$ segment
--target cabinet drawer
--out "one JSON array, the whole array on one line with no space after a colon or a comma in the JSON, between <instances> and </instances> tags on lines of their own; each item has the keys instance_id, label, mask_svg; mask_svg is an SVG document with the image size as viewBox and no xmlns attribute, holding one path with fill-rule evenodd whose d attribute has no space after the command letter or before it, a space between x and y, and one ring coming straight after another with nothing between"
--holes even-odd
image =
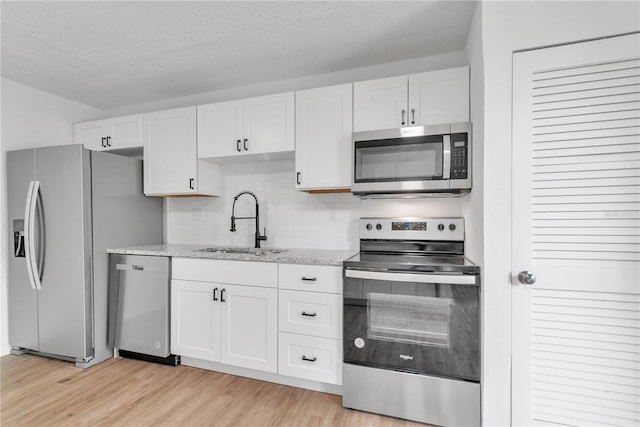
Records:
<instances>
[{"instance_id":1,"label":"cabinet drawer","mask_svg":"<svg viewBox=\"0 0 640 427\"><path fill-rule=\"evenodd\" d=\"M279 338L278 374L328 383L341 385L342 379L342 349L341 340L312 337L281 332Z\"/></svg>"},{"instance_id":2,"label":"cabinet drawer","mask_svg":"<svg viewBox=\"0 0 640 427\"><path fill-rule=\"evenodd\" d=\"M277 263L222 260L199 259L187 258L173 258L172 265L172 278L175 279L244 285L250 285L268 287L277 287Z\"/></svg>"},{"instance_id":3,"label":"cabinet drawer","mask_svg":"<svg viewBox=\"0 0 640 427\"><path fill-rule=\"evenodd\" d=\"M329 294L284 290L279 290L279 327L280 331L338 339L342 338L342 297L337 294Z\"/></svg>"},{"instance_id":4,"label":"cabinet drawer","mask_svg":"<svg viewBox=\"0 0 640 427\"><path fill-rule=\"evenodd\" d=\"M279 285L280 289L286 289L316 292L342 293L342 268L335 266L301 265L299 264L279 264Z\"/></svg>"}]
</instances>

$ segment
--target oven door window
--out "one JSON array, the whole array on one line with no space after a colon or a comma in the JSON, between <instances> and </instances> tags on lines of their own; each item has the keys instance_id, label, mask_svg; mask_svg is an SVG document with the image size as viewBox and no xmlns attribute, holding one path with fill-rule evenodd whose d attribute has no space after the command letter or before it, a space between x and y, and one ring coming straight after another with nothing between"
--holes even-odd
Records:
<instances>
[{"instance_id":1,"label":"oven door window","mask_svg":"<svg viewBox=\"0 0 640 427\"><path fill-rule=\"evenodd\" d=\"M443 147L442 136L424 136L370 141L356 141L354 145L354 178L356 183L380 182L419 181L426 180L443 179Z\"/></svg>"},{"instance_id":2,"label":"oven door window","mask_svg":"<svg viewBox=\"0 0 640 427\"><path fill-rule=\"evenodd\" d=\"M343 356L345 362L410 372L426 373L476 381L480 378L480 324L479 310L480 290L479 286L364 279L344 277L344 290Z\"/></svg>"},{"instance_id":3,"label":"oven door window","mask_svg":"<svg viewBox=\"0 0 640 427\"><path fill-rule=\"evenodd\" d=\"M368 300L368 338L377 340L426 346L450 348L450 340L451 310L453 300L449 298L439 298L422 296L399 295L380 293L370 293Z\"/></svg>"}]
</instances>

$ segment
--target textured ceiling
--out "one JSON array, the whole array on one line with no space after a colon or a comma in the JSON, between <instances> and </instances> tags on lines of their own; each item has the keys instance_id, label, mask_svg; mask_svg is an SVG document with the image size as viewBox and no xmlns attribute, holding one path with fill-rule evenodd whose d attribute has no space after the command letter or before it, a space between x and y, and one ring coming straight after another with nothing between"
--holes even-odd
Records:
<instances>
[{"instance_id":1,"label":"textured ceiling","mask_svg":"<svg viewBox=\"0 0 640 427\"><path fill-rule=\"evenodd\" d=\"M471 1L355 1L276 1L44 1L40 2L4 1L0 4L1 22L1 71L3 77L102 109L118 107L252 84L338 71L381 63L458 51L464 48L475 3Z\"/></svg>"}]
</instances>

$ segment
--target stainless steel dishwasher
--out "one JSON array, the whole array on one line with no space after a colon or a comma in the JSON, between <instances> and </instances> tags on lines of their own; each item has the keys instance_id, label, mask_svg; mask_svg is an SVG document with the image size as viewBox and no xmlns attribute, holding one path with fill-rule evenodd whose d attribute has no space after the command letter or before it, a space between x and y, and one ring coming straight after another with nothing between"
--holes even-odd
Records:
<instances>
[{"instance_id":1,"label":"stainless steel dishwasher","mask_svg":"<svg viewBox=\"0 0 640 427\"><path fill-rule=\"evenodd\" d=\"M173 365L179 364L179 356L170 355L170 257L111 254L110 259L110 305L109 340L120 356Z\"/></svg>"}]
</instances>

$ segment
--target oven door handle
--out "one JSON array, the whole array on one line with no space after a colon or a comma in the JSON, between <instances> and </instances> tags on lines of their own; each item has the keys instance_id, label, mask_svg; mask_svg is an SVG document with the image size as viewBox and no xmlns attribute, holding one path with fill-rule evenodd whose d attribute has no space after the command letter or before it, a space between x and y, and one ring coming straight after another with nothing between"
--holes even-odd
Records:
<instances>
[{"instance_id":1,"label":"oven door handle","mask_svg":"<svg viewBox=\"0 0 640 427\"><path fill-rule=\"evenodd\" d=\"M392 272L384 272L347 269L345 269L345 276L351 278L355 278L375 280L381 280L403 282L431 283L438 284L467 285L478 286L476 275L465 275L461 274L453 275L429 274L402 273Z\"/></svg>"}]
</instances>

